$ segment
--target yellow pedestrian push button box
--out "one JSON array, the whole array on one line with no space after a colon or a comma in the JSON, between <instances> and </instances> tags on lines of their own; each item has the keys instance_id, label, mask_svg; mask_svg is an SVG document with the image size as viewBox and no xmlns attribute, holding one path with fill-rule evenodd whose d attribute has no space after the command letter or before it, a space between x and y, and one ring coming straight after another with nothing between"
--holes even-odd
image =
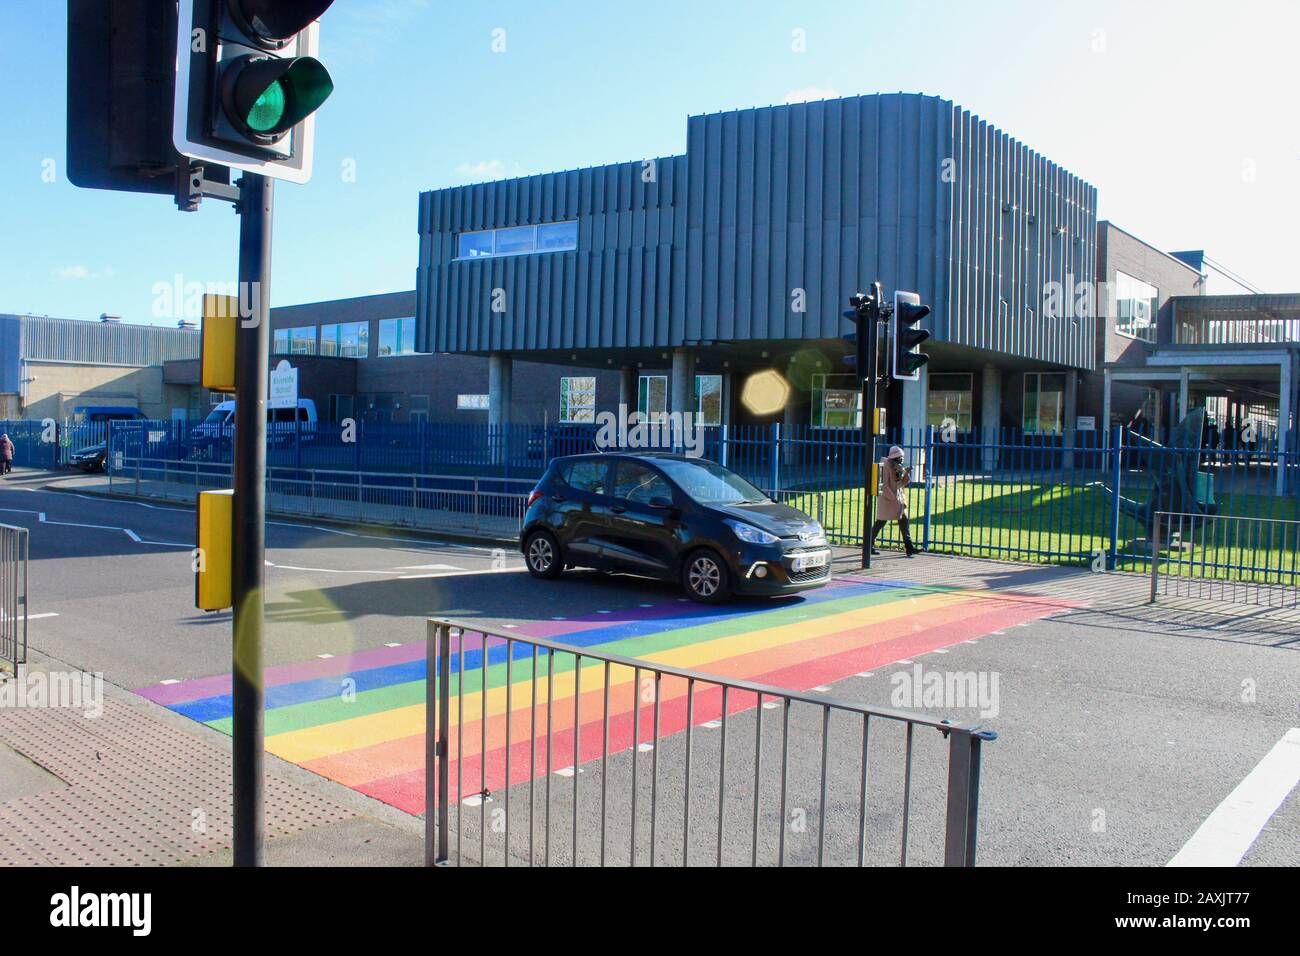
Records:
<instances>
[{"instance_id":1,"label":"yellow pedestrian push button box","mask_svg":"<svg viewBox=\"0 0 1300 956\"><path fill-rule=\"evenodd\" d=\"M208 611L217 611L232 607L231 571L232 567L233 506L233 489L200 492L197 503L197 537L198 551L195 564L195 599L197 608Z\"/></svg>"}]
</instances>

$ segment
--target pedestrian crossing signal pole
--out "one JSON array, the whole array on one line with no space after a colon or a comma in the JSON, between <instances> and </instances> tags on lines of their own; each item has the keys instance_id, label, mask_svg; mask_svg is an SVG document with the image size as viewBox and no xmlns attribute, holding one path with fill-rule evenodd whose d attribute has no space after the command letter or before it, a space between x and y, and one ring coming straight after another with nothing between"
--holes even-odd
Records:
<instances>
[{"instance_id":1,"label":"pedestrian crossing signal pole","mask_svg":"<svg viewBox=\"0 0 1300 956\"><path fill-rule=\"evenodd\" d=\"M266 413L269 355L269 308L273 198L273 180L258 174L245 173L240 184L239 321L236 334L233 486L234 490L231 594L233 603L232 704L234 866L260 866L263 862L264 836L264 729L263 642L264 620L266 471Z\"/></svg>"},{"instance_id":2,"label":"pedestrian crossing signal pole","mask_svg":"<svg viewBox=\"0 0 1300 956\"><path fill-rule=\"evenodd\" d=\"M881 417L877 408L879 368L879 330L889 308L884 302L881 283L877 280L869 293L858 293L850 298L850 309L843 315L857 326L856 332L847 337L855 343L855 355L846 361L854 367L860 379L861 444L863 451L862 540L861 567L868 570L871 565L871 530L874 523L876 490L878 480L875 456L875 436L881 431Z\"/></svg>"}]
</instances>

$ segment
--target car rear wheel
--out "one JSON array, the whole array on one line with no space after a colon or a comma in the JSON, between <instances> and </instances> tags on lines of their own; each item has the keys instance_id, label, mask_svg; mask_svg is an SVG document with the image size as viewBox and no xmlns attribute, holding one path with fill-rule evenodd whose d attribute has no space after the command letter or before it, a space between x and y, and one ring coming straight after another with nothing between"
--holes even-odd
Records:
<instances>
[{"instance_id":1,"label":"car rear wheel","mask_svg":"<svg viewBox=\"0 0 1300 956\"><path fill-rule=\"evenodd\" d=\"M538 531L530 535L525 544L525 558L529 572L535 577L545 579L556 579L563 571L564 565L560 555L558 543L552 534L546 531Z\"/></svg>"},{"instance_id":2,"label":"car rear wheel","mask_svg":"<svg viewBox=\"0 0 1300 956\"><path fill-rule=\"evenodd\" d=\"M688 555L683 565L682 576L682 584L689 597L698 602L712 604L726 602L731 596L731 586L730 575L724 561L713 551L706 549L699 549Z\"/></svg>"}]
</instances>

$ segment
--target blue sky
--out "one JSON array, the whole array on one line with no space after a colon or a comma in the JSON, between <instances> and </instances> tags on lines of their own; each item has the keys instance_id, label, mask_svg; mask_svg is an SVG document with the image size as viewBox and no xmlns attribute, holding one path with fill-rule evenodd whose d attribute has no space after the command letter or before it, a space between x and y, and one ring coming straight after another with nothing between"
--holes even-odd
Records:
<instances>
[{"instance_id":1,"label":"blue sky","mask_svg":"<svg viewBox=\"0 0 1300 956\"><path fill-rule=\"evenodd\" d=\"M900 2L660 2L639 4L561 0L455 3L442 0L338 0L322 19L322 57L336 80L336 92L319 113L315 178L308 184L277 186L272 304L281 305L415 287L417 195L422 189L676 153L685 150L686 116L806 98L899 90L943 95L981 115L1098 187L1100 214L1163 249L1202 248L1267 291L1299 291L1300 133L1295 97L1300 85L1300 5L1293 2ZM58 0L6 0L0 7L0 125L0 311L91 318L107 310L131 321L174 322L174 316L153 316L158 283L230 281L236 270L237 219L227 204L208 201L198 214L179 214L168 198L77 189L64 178L66 4ZM504 29L506 52L492 52L493 30ZM804 52L793 49L796 29L807 39ZM54 160L55 182L42 180Z\"/></svg>"}]
</instances>

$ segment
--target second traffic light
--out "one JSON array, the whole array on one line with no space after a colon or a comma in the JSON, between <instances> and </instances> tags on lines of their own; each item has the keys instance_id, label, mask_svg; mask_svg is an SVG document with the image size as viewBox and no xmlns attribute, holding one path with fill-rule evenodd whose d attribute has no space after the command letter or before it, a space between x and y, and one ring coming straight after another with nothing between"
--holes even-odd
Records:
<instances>
[{"instance_id":1,"label":"second traffic light","mask_svg":"<svg viewBox=\"0 0 1300 956\"><path fill-rule=\"evenodd\" d=\"M920 351L920 344L930 338L930 331L918 327L919 323L930 314L930 308L922 304L919 295L912 292L896 291L889 326L890 356L890 371L894 379L917 381L920 376L920 369L928 363L930 356Z\"/></svg>"},{"instance_id":2,"label":"second traffic light","mask_svg":"<svg viewBox=\"0 0 1300 956\"><path fill-rule=\"evenodd\" d=\"M852 369L860 382L872 373L871 350L876 344L879 315L879 301L874 293L859 292L849 298L850 309L843 312L843 317L856 325L856 331L842 336L853 348L853 353L844 357L844 364Z\"/></svg>"},{"instance_id":3,"label":"second traffic light","mask_svg":"<svg viewBox=\"0 0 1300 956\"><path fill-rule=\"evenodd\" d=\"M298 183L306 182L311 174L315 113L334 89L328 70L317 60L318 30L316 22L334 0L180 0L176 46L177 76L172 132L176 149L187 156Z\"/></svg>"}]
</instances>

